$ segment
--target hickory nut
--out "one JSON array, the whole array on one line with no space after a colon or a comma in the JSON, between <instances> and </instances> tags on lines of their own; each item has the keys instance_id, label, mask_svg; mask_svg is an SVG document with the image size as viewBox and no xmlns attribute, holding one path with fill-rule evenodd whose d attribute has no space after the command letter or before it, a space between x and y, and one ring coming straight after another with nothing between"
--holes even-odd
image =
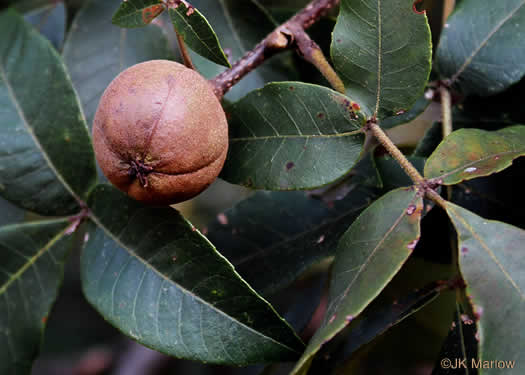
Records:
<instances>
[{"instance_id":1,"label":"hickory nut","mask_svg":"<svg viewBox=\"0 0 525 375\"><path fill-rule=\"evenodd\" d=\"M228 134L227 121L223 110L209 83L196 72L178 63L165 60L153 60L132 66L116 77L106 89L100 101L93 123L93 142L97 161L106 177L117 187L135 199L149 204L164 205L180 202L191 198L200 193L215 180L223 166L228 148Z\"/></svg>"}]
</instances>

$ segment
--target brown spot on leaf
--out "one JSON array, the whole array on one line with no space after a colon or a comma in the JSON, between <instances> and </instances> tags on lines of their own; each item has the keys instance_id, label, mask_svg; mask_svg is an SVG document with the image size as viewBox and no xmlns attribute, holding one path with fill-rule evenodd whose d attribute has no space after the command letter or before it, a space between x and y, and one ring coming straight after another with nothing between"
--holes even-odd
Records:
<instances>
[{"instance_id":1,"label":"brown spot on leaf","mask_svg":"<svg viewBox=\"0 0 525 375\"><path fill-rule=\"evenodd\" d=\"M417 244L419 240L420 239L414 239L414 240L410 242L407 246L408 249L410 250L414 250L417 245Z\"/></svg>"},{"instance_id":2,"label":"brown spot on leaf","mask_svg":"<svg viewBox=\"0 0 525 375\"><path fill-rule=\"evenodd\" d=\"M320 112L318 114L317 112L317 117L320 119L324 119L325 115L324 113Z\"/></svg>"},{"instance_id":3,"label":"brown spot on leaf","mask_svg":"<svg viewBox=\"0 0 525 375\"><path fill-rule=\"evenodd\" d=\"M409 206L406 211L406 214L409 216L413 215L417 208L415 204L414 206L413 204Z\"/></svg>"},{"instance_id":4,"label":"brown spot on leaf","mask_svg":"<svg viewBox=\"0 0 525 375\"><path fill-rule=\"evenodd\" d=\"M466 254L468 252L468 248L464 247L461 248L461 253L464 254Z\"/></svg>"},{"instance_id":5,"label":"brown spot on leaf","mask_svg":"<svg viewBox=\"0 0 525 375\"><path fill-rule=\"evenodd\" d=\"M286 165L286 169L287 171L291 170L295 165L294 162L291 161L287 163Z\"/></svg>"},{"instance_id":6,"label":"brown spot on leaf","mask_svg":"<svg viewBox=\"0 0 525 375\"><path fill-rule=\"evenodd\" d=\"M142 10L142 19L145 24L149 24L150 23L159 15L164 11L164 4L156 4Z\"/></svg>"}]
</instances>

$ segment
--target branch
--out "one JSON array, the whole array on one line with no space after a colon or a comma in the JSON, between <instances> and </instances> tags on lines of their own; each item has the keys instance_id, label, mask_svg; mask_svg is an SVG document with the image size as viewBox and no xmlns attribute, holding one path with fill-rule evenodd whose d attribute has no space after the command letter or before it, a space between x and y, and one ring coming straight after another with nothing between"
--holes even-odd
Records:
<instances>
[{"instance_id":1,"label":"branch","mask_svg":"<svg viewBox=\"0 0 525 375\"><path fill-rule=\"evenodd\" d=\"M295 46L295 34L299 31L302 33L317 21L330 9L337 5L340 0L313 0L304 8L286 22L277 28L258 44L253 50L248 52L241 58L229 69L220 74L210 81L214 88L216 94L220 99L235 84L245 76L269 58L280 52L287 50Z\"/></svg>"},{"instance_id":2,"label":"branch","mask_svg":"<svg viewBox=\"0 0 525 375\"><path fill-rule=\"evenodd\" d=\"M398 163L405 171L414 183L414 184L419 185L423 183L424 179L419 172L391 140L375 121L370 120L367 127L389 153Z\"/></svg>"},{"instance_id":3,"label":"branch","mask_svg":"<svg viewBox=\"0 0 525 375\"><path fill-rule=\"evenodd\" d=\"M434 189L437 185L425 179L413 165L390 139L375 121L374 119L368 121L365 129L374 135L382 145L404 170L417 187L419 191L423 193L426 197L434 202L442 208L446 210L446 200L441 197Z\"/></svg>"},{"instance_id":4,"label":"branch","mask_svg":"<svg viewBox=\"0 0 525 375\"><path fill-rule=\"evenodd\" d=\"M451 110L452 102L451 95L447 86L441 85L439 89L440 93L441 106L442 112L442 125L443 139L445 139L453 130Z\"/></svg>"}]
</instances>

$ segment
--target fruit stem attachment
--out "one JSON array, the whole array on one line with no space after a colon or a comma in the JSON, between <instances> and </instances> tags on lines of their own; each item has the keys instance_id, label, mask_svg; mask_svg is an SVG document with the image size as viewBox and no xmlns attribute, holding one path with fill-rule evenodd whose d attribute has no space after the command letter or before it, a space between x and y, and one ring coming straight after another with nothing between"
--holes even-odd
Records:
<instances>
[{"instance_id":1,"label":"fruit stem attachment","mask_svg":"<svg viewBox=\"0 0 525 375\"><path fill-rule=\"evenodd\" d=\"M153 167L145 165L142 161L136 160L131 160L130 165L129 173L130 177L134 178L137 177L139 181L143 188L146 188L148 185L147 175L153 171Z\"/></svg>"},{"instance_id":2,"label":"fruit stem attachment","mask_svg":"<svg viewBox=\"0 0 525 375\"><path fill-rule=\"evenodd\" d=\"M183 38L179 33L175 31L179 48L181 55L182 56L184 65L189 68L193 70L197 70L196 69L193 63L190 55Z\"/></svg>"},{"instance_id":3,"label":"fruit stem attachment","mask_svg":"<svg viewBox=\"0 0 525 375\"><path fill-rule=\"evenodd\" d=\"M221 98L228 92L231 87L269 58L280 52L296 47L295 38L290 38L290 29L294 37L293 31L299 30L302 32L317 21L330 9L337 5L340 0L312 0L308 5L283 24L277 28L251 50L233 64L231 68L218 75L209 82L214 86L214 91L217 97Z\"/></svg>"}]
</instances>

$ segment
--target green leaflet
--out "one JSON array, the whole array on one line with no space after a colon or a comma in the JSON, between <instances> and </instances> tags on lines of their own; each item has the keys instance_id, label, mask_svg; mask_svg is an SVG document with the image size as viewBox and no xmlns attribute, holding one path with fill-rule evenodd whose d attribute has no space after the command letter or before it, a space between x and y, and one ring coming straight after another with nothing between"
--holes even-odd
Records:
<instances>
[{"instance_id":1,"label":"green leaflet","mask_svg":"<svg viewBox=\"0 0 525 375\"><path fill-rule=\"evenodd\" d=\"M492 95L502 91L522 78L525 73L525 49L516 47L522 43L522 31L525 27L525 0L463 0L458 3L454 12L449 18L442 33L436 56L436 64L442 79L448 79L466 94L483 95Z\"/></svg>"},{"instance_id":2,"label":"green leaflet","mask_svg":"<svg viewBox=\"0 0 525 375\"><path fill-rule=\"evenodd\" d=\"M258 189L275 190L290 190L314 188L332 182L349 172L360 157L365 137L361 128L364 122L362 114L352 110L351 103L345 96L324 87L296 82L281 82L266 85L263 89L255 91L226 109L230 127L230 143L228 156L221 177L230 182Z\"/></svg>"},{"instance_id":3,"label":"green leaflet","mask_svg":"<svg viewBox=\"0 0 525 375\"><path fill-rule=\"evenodd\" d=\"M71 223L66 219L52 221L36 222L29 224L13 225L0 228L0 347L0 373L22 375L31 373L32 364L39 351L48 315L57 296L59 286L62 280L65 257L72 243L73 236L68 235L67 228Z\"/></svg>"},{"instance_id":4,"label":"green leaflet","mask_svg":"<svg viewBox=\"0 0 525 375\"><path fill-rule=\"evenodd\" d=\"M96 180L95 162L90 139L82 112L77 97L65 68L59 56L49 42L27 24L23 20L16 12L10 10L0 13L0 118L0 194L12 202L26 209L46 215L61 215L71 213L78 209L78 201L86 199L89 191L94 185ZM39 67L40 73L35 75L35 66Z\"/></svg>"},{"instance_id":5,"label":"green leaflet","mask_svg":"<svg viewBox=\"0 0 525 375\"><path fill-rule=\"evenodd\" d=\"M295 359L303 349L303 345L290 326L280 318L270 304L257 295L239 276L232 267L199 232L176 211L169 207L159 208L146 207L132 200L110 186L102 185L95 189L90 205L92 217L98 228L92 231L82 257L82 270L83 288L87 298L106 319L125 334L150 348L178 357L215 363L238 365Z\"/></svg>"},{"instance_id":6,"label":"green leaflet","mask_svg":"<svg viewBox=\"0 0 525 375\"><path fill-rule=\"evenodd\" d=\"M455 227L458 235L458 246L460 270L467 284L467 292L470 296L478 325L479 355L480 360L515 361L514 368L505 368L505 374L521 374L520 362L523 354L523 336L525 332L522 322L525 305L525 269L524 255L525 231L504 223L486 220L463 208L447 202L447 212ZM479 372L483 374L496 374L502 369L493 368Z\"/></svg>"},{"instance_id":7,"label":"green leaflet","mask_svg":"<svg viewBox=\"0 0 525 375\"><path fill-rule=\"evenodd\" d=\"M431 43L430 30L425 15L413 12L413 0L342 0L340 11L332 39L331 53L335 68L345 83L347 95L359 104L366 115L382 119L410 109L417 99L421 97L431 69Z\"/></svg>"}]
</instances>

